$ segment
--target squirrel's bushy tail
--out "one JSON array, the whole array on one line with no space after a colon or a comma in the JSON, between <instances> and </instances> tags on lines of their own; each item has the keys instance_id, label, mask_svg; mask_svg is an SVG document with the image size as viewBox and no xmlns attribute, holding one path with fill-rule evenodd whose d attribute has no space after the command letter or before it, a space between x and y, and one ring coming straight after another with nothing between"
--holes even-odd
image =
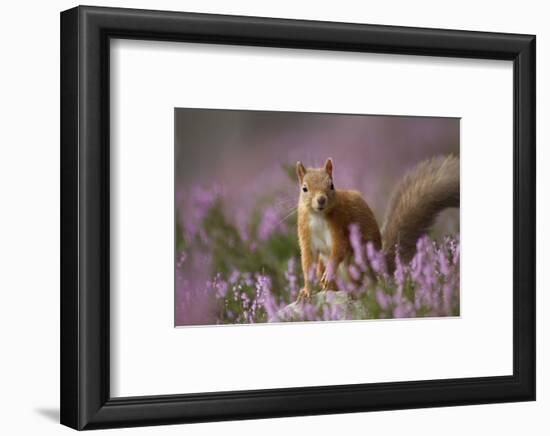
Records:
<instances>
[{"instance_id":1,"label":"squirrel's bushy tail","mask_svg":"<svg viewBox=\"0 0 550 436\"><path fill-rule=\"evenodd\" d=\"M433 224L439 212L448 207L459 207L460 196L459 171L459 158L453 155L446 157L438 157L427 160L419 164L400 181L391 198L382 230L383 248L386 253L386 258L389 270L393 271L395 267L396 247L399 251L400 259L404 262L409 262L415 254L417 241L422 234L426 233Z\"/></svg>"}]
</instances>

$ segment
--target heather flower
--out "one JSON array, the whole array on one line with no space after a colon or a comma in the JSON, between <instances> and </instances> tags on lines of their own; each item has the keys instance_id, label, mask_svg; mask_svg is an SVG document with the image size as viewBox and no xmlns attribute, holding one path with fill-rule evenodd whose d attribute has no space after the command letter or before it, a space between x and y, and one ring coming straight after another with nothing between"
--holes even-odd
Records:
<instances>
[{"instance_id":1,"label":"heather flower","mask_svg":"<svg viewBox=\"0 0 550 436\"><path fill-rule=\"evenodd\" d=\"M452 307L452 300L455 287L450 283L448 283L443 286L443 307L444 313L451 313Z\"/></svg>"},{"instance_id":2,"label":"heather flower","mask_svg":"<svg viewBox=\"0 0 550 436\"><path fill-rule=\"evenodd\" d=\"M238 270L234 269L231 274L229 278L229 283L233 285L237 282L240 276L240 272Z\"/></svg>"},{"instance_id":3,"label":"heather flower","mask_svg":"<svg viewBox=\"0 0 550 436\"><path fill-rule=\"evenodd\" d=\"M438 254L439 268L442 274L445 275L449 274L449 266L446 254L440 249L438 252Z\"/></svg>"},{"instance_id":4,"label":"heather flower","mask_svg":"<svg viewBox=\"0 0 550 436\"><path fill-rule=\"evenodd\" d=\"M373 271L383 276L386 274L386 264L385 260L384 253L381 251L376 250L372 241L368 241L367 246L367 256L371 267Z\"/></svg>"},{"instance_id":5,"label":"heather flower","mask_svg":"<svg viewBox=\"0 0 550 436\"><path fill-rule=\"evenodd\" d=\"M208 279L208 275L210 259L209 256L199 256L197 255L190 259L185 256L180 258L176 278L176 325L193 325L210 324L216 322L215 311L216 290L211 286L214 282Z\"/></svg>"},{"instance_id":6,"label":"heather flower","mask_svg":"<svg viewBox=\"0 0 550 436\"><path fill-rule=\"evenodd\" d=\"M388 309L391 303L391 297L388 296L385 292L380 289L377 289L376 294L376 299L381 309L386 310Z\"/></svg>"},{"instance_id":7,"label":"heather flower","mask_svg":"<svg viewBox=\"0 0 550 436\"><path fill-rule=\"evenodd\" d=\"M393 312L393 317L396 318L403 318L414 317L416 314L413 306L410 302L405 300L406 301L401 301L400 304L396 305L396 306Z\"/></svg>"},{"instance_id":8,"label":"heather flower","mask_svg":"<svg viewBox=\"0 0 550 436\"><path fill-rule=\"evenodd\" d=\"M361 271L366 271L366 263L364 253L364 248L360 231L360 226L356 223L352 223L349 227L349 236L354 255L355 263L363 270Z\"/></svg>"},{"instance_id":9,"label":"heather flower","mask_svg":"<svg viewBox=\"0 0 550 436\"><path fill-rule=\"evenodd\" d=\"M361 277L361 273L355 264L350 264L348 270L350 276L354 281L358 281Z\"/></svg>"},{"instance_id":10,"label":"heather flower","mask_svg":"<svg viewBox=\"0 0 550 436\"><path fill-rule=\"evenodd\" d=\"M224 298L228 290L229 286L227 282L222 279L220 275L219 274L214 282L214 286L216 290L216 295L221 298Z\"/></svg>"},{"instance_id":11,"label":"heather flower","mask_svg":"<svg viewBox=\"0 0 550 436\"><path fill-rule=\"evenodd\" d=\"M254 282L252 278L252 274L248 272L244 273L242 273L242 275L244 279L244 284L249 287L253 286L254 284Z\"/></svg>"},{"instance_id":12,"label":"heather flower","mask_svg":"<svg viewBox=\"0 0 550 436\"><path fill-rule=\"evenodd\" d=\"M275 298L271 292L270 283L269 279L265 276L260 275L257 279L256 286L257 291L261 296L263 305L267 313L269 319L274 321L278 320L278 316L279 306L276 301Z\"/></svg>"},{"instance_id":13,"label":"heather flower","mask_svg":"<svg viewBox=\"0 0 550 436\"><path fill-rule=\"evenodd\" d=\"M206 215L217 199L219 195L219 189L207 189L197 186L192 189L191 195L191 199L194 215L196 219L200 222Z\"/></svg>"},{"instance_id":14,"label":"heather flower","mask_svg":"<svg viewBox=\"0 0 550 436\"><path fill-rule=\"evenodd\" d=\"M273 234L279 231L283 232L285 228L285 224L281 220L277 212L276 208L272 207L267 207L264 211L259 227L258 232L258 237L260 241L265 241L269 239Z\"/></svg>"},{"instance_id":15,"label":"heather flower","mask_svg":"<svg viewBox=\"0 0 550 436\"><path fill-rule=\"evenodd\" d=\"M459 257L460 253L460 246L458 242L456 242L455 246L455 250L453 254L453 264L458 264Z\"/></svg>"},{"instance_id":16,"label":"heather flower","mask_svg":"<svg viewBox=\"0 0 550 436\"><path fill-rule=\"evenodd\" d=\"M287 270L285 274L288 284L290 295L290 299L292 300L296 298L299 291L298 279L296 269L296 259L293 257L288 260L287 266Z\"/></svg>"},{"instance_id":17,"label":"heather flower","mask_svg":"<svg viewBox=\"0 0 550 436\"><path fill-rule=\"evenodd\" d=\"M396 249L394 280L397 286L397 295L401 295L406 282L406 277L408 273L408 268L402 263L401 259L397 250Z\"/></svg>"},{"instance_id":18,"label":"heather flower","mask_svg":"<svg viewBox=\"0 0 550 436\"><path fill-rule=\"evenodd\" d=\"M181 251L176 263L176 268L179 269L181 268L185 261L187 257L185 251Z\"/></svg>"},{"instance_id":19,"label":"heather flower","mask_svg":"<svg viewBox=\"0 0 550 436\"><path fill-rule=\"evenodd\" d=\"M336 285L338 290L344 290L353 291L355 288L354 282L346 281L342 276L338 275L337 275L335 279Z\"/></svg>"}]
</instances>

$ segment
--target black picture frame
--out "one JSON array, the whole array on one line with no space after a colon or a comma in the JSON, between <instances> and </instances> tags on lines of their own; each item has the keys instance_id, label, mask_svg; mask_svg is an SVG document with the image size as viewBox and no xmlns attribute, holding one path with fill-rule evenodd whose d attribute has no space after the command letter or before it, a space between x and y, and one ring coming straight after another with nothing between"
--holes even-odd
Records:
<instances>
[{"instance_id":1,"label":"black picture frame","mask_svg":"<svg viewBox=\"0 0 550 436\"><path fill-rule=\"evenodd\" d=\"M535 35L524 35L262 18L79 6L61 13L61 423L76 429L85 429L351 412L535 400ZM508 60L513 61L514 160L513 177L513 375L503 376L311 387L120 398L110 396L109 333L109 264L110 260L109 197L109 41L113 38L173 41L327 50Z\"/></svg>"}]
</instances>

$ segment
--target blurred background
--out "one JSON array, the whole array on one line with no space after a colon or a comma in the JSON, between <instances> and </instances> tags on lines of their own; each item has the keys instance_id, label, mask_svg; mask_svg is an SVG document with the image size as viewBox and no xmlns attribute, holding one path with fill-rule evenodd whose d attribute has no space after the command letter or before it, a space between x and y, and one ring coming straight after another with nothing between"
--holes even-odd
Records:
<instances>
[{"instance_id":1,"label":"blurred background","mask_svg":"<svg viewBox=\"0 0 550 436\"><path fill-rule=\"evenodd\" d=\"M288 282L289 262L299 262L295 209L300 189L295 174L295 163L299 160L309 167L322 165L329 156L334 160L334 182L337 189L355 189L360 191L373 210L380 226L393 188L404 174L422 160L438 155L459 154L460 119L453 118L329 114L176 108L175 116L176 213L177 217L176 266L178 276L176 294L176 325L219 322L219 314L197 315L199 307L216 309L210 298L197 298L206 281L210 287L216 276L225 281L240 274L263 274L271 280L273 289L283 289L283 281ZM450 210L441 215L430 237L438 239L445 235L459 233L459 210ZM190 310L190 298L194 300L195 311ZM222 322L239 322L231 317ZM297 266L298 280L301 284L300 270Z\"/></svg>"}]
</instances>

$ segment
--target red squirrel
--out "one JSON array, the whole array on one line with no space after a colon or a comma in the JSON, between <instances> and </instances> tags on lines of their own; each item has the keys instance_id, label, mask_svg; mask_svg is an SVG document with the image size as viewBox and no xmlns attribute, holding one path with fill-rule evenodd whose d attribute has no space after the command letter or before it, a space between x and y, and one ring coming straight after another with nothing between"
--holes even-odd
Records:
<instances>
[{"instance_id":1,"label":"red squirrel","mask_svg":"<svg viewBox=\"0 0 550 436\"><path fill-rule=\"evenodd\" d=\"M328 159L323 168L306 168L301 162L297 162L296 169L300 187L300 194L298 206L298 233L301 255L301 261L304 278L304 285L299 294L299 300L307 299L311 296L312 286L310 272L315 268L317 277L323 290L336 290L334 279L340 265L349 262L353 252L349 238L349 229L352 224L358 224L363 244L371 241L376 249L384 252L389 272L394 270L397 249L402 262L409 262L415 254L417 239L429 230L439 212L446 208L459 206L459 158L451 155L446 157L438 157L423 161L401 179L390 200L384 224L381 231L372 211L361 194L357 191L335 189L333 176L334 166L332 159Z\"/></svg>"}]
</instances>

